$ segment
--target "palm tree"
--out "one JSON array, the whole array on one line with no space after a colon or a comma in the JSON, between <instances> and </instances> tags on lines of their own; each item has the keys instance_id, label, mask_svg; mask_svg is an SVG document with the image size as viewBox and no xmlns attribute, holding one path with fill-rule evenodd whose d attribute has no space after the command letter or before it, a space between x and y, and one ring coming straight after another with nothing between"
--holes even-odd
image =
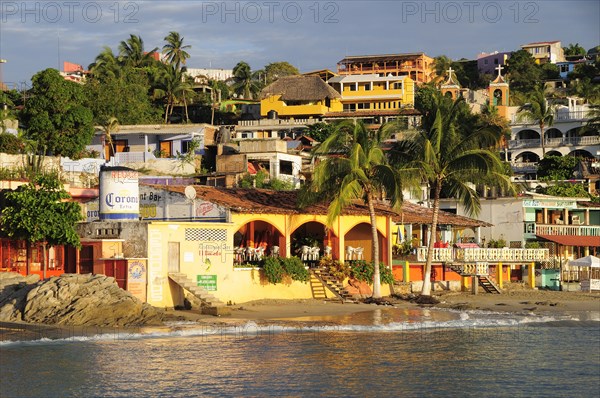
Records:
<instances>
[{"instance_id":1,"label":"palm tree","mask_svg":"<svg viewBox=\"0 0 600 398\"><path fill-rule=\"evenodd\" d=\"M161 64L161 66L153 77L153 96L156 98L163 98L166 104L165 111L165 125L168 121L168 117L172 115L175 103L180 100L184 102L186 111L186 118L188 117L187 112L186 94L190 94L193 93L193 86L188 80L184 79L183 75L185 68L177 70L174 65L165 64Z\"/></svg>"},{"instance_id":2,"label":"palm tree","mask_svg":"<svg viewBox=\"0 0 600 398\"><path fill-rule=\"evenodd\" d=\"M147 52L144 49L144 43L142 37L131 34L129 39L120 42L119 47L119 54L120 60L123 64L133 66L131 67L138 68L148 66L153 62L153 55L158 49L157 47Z\"/></svg>"},{"instance_id":3,"label":"palm tree","mask_svg":"<svg viewBox=\"0 0 600 398\"><path fill-rule=\"evenodd\" d=\"M106 153L105 146L108 142L109 148L109 155L106 160L115 154L115 150L112 138L112 133L118 131L120 126L117 117L109 117L102 123L102 127L104 132L103 151L103 157Z\"/></svg>"},{"instance_id":4,"label":"palm tree","mask_svg":"<svg viewBox=\"0 0 600 398\"><path fill-rule=\"evenodd\" d=\"M101 79L108 77L119 77L121 69L117 58L110 47L104 45L103 49L98 56L96 56L94 63L90 64L88 68L92 74L94 76Z\"/></svg>"},{"instance_id":5,"label":"palm tree","mask_svg":"<svg viewBox=\"0 0 600 398\"><path fill-rule=\"evenodd\" d=\"M544 89L539 86L537 86L529 97L529 102L519 108L517 112L518 116L518 120L522 120L535 121L538 125L540 129L542 152L543 158L545 155L545 142L544 131L545 127L550 127L553 125L554 117L554 107L549 105L545 97Z\"/></svg>"},{"instance_id":6,"label":"palm tree","mask_svg":"<svg viewBox=\"0 0 600 398\"><path fill-rule=\"evenodd\" d=\"M372 248L374 268L373 293L374 298L381 298L379 259L379 247L376 220L375 203L380 195L385 194L389 199L393 207L398 207L402 200L402 185L398 174L389 165L380 144L389 136L389 129L383 127L376 131L369 131L361 121L355 123L349 120L336 125L331 135L314 150L313 157L325 156L315 168L313 179L308 189L317 196L314 200L326 198L331 200L328 210L327 221L328 226L333 225L333 221L339 216L344 208L357 200L362 200L368 205L372 235Z\"/></svg>"},{"instance_id":7,"label":"palm tree","mask_svg":"<svg viewBox=\"0 0 600 398\"><path fill-rule=\"evenodd\" d=\"M190 56L186 50L192 47L189 45L183 45L184 38L180 36L179 32L171 31L164 39L167 43L163 46L162 53L165 55L168 62L175 65L176 68L179 69L181 65L185 65L187 60Z\"/></svg>"},{"instance_id":8,"label":"palm tree","mask_svg":"<svg viewBox=\"0 0 600 398\"><path fill-rule=\"evenodd\" d=\"M233 77L234 83L233 88L235 92L239 95L243 96L244 99L252 99L254 94L258 92L259 88L257 83L255 80L250 67L246 62L240 61L233 69Z\"/></svg>"},{"instance_id":9,"label":"palm tree","mask_svg":"<svg viewBox=\"0 0 600 398\"><path fill-rule=\"evenodd\" d=\"M468 122L464 123L463 116L469 116L464 109L464 101L460 98L455 101L443 96L439 92L433 97L432 108L424 119L426 123L422 129L394 144L388 153L392 165L396 166L404 181L410 181L415 178L427 183L433 194L433 210L423 286L421 294L427 296L431 295L431 270L433 251L438 223L442 187L453 197L458 197L469 215L476 214L480 211L479 197L471 184L485 177L495 176L505 187L511 187L509 178L503 173L502 163L493 149L500 135L499 129L486 127L473 130Z\"/></svg>"}]
</instances>

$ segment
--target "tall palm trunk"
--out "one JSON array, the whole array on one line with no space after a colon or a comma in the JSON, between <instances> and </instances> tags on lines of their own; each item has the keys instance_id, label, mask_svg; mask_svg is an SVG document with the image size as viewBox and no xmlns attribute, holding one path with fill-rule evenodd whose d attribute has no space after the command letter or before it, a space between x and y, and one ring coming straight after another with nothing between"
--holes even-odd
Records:
<instances>
[{"instance_id":1,"label":"tall palm trunk","mask_svg":"<svg viewBox=\"0 0 600 398\"><path fill-rule=\"evenodd\" d=\"M27 241L26 246L26 274L29 275L30 275L31 267L31 260L32 246L31 242Z\"/></svg>"},{"instance_id":2,"label":"tall palm trunk","mask_svg":"<svg viewBox=\"0 0 600 398\"><path fill-rule=\"evenodd\" d=\"M545 147L544 127L544 123L542 122L541 121L540 126L541 140L542 152L543 156L541 157L545 157L546 150Z\"/></svg>"},{"instance_id":3,"label":"tall palm trunk","mask_svg":"<svg viewBox=\"0 0 600 398\"><path fill-rule=\"evenodd\" d=\"M436 236L439 213L439 207L441 188L441 181L437 181L434 192L433 213L430 235L428 245L428 249L422 290L420 295L431 296L431 277L433 253Z\"/></svg>"},{"instance_id":4,"label":"tall palm trunk","mask_svg":"<svg viewBox=\"0 0 600 398\"><path fill-rule=\"evenodd\" d=\"M374 267L373 282L373 298L381 298L381 284L379 262L379 246L375 211L371 194L368 194L368 204L370 220L371 224L372 240L372 249L373 257L372 259Z\"/></svg>"},{"instance_id":5,"label":"tall palm trunk","mask_svg":"<svg viewBox=\"0 0 600 398\"><path fill-rule=\"evenodd\" d=\"M46 279L46 270L47 268L46 263L46 259L47 247L45 242L42 243L43 252L42 261L42 265L43 279Z\"/></svg>"},{"instance_id":6,"label":"tall palm trunk","mask_svg":"<svg viewBox=\"0 0 600 398\"><path fill-rule=\"evenodd\" d=\"M184 107L185 111L186 123L189 123L189 117L187 103L185 95L185 91L183 94L183 97Z\"/></svg>"}]
</instances>

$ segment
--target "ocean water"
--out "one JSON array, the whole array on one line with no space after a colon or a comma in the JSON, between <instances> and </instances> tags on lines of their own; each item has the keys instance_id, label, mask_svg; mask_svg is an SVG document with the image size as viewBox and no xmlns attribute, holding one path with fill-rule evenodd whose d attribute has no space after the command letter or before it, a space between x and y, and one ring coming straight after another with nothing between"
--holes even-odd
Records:
<instances>
[{"instance_id":1,"label":"ocean water","mask_svg":"<svg viewBox=\"0 0 600 398\"><path fill-rule=\"evenodd\" d=\"M440 310L379 308L374 311L339 317L305 318L298 325L282 321L259 324L252 322L236 326L224 324L213 326L184 323L172 324L169 329L117 330L103 335L71 336L53 340L41 339L30 341L0 341L0 397L329 397L600 397L600 313L548 317L531 314L516 315L475 311L458 312Z\"/></svg>"}]
</instances>

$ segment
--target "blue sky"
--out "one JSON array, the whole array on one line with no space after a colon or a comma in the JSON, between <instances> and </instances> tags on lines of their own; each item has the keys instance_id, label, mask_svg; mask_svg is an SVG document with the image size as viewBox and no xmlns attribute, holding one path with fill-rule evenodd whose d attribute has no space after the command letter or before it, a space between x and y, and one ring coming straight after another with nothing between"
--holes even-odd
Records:
<instances>
[{"instance_id":1,"label":"blue sky","mask_svg":"<svg viewBox=\"0 0 600 398\"><path fill-rule=\"evenodd\" d=\"M248 62L254 70L271 62L288 61L304 72L324 68L335 69L336 63L347 55L415 52L422 51L431 56L446 55L454 59L465 58L474 59L479 52L509 51L529 42L561 40L563 46L577 42L587 50L600 43L600 2L592 0L576 1L552 0L531 1L477 0L437 1L280 1L276 0L242 1L79 1L75 0L39 1L14 1L0 0L0 58L8 61L1 66L3 81L12 86L29 82L32 75L45 68L62 66L62 61L69 61L88 66L105 45L117 52L118 43L132 34L142 35L147 49L162 47L164 37L171 31L178 31L191 46L188 67L232 68L240 59Z\"/></svg>"}]
</instances>

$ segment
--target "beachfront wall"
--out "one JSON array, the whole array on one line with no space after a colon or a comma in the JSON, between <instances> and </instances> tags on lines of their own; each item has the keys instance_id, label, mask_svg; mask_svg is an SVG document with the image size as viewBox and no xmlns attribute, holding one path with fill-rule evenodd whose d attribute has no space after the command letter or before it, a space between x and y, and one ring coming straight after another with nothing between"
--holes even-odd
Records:
<instances>
[{"instance_id":1,"label":"beachfront wall","mask_svg":"<svg viewBox=\"0 0 600 398\"><path fill-rule=\"evenodd\" d=\"M254 214L241 214L231 213L231 222L149 222L148 227L148 276L147 299L153 306L170 307L182 304L187 293L169 278L169 273L182 273L224 303L230 302L237 303L260 299L307 299L313 297L310 284L294 281L274 285L267 281L261 269L252 266L242 267L236 264L235 248L239 246L239 234L243 231L245 247L257 248L265 244L267 253L271 254L273 246L280 246L280 257L295 256L293 242L294 234L307 225L322 225L323 241L318 243L321 249L328 245L332 247L332 257L341 261L345 259L345 249L348 244L364 247L364 260L371 261L371 233L368 216L341 216L325 234L326 215ZM387 237L391 235L391 220L386 217L377 217L380 247L380 260L389 265L391 257L391 246L387 244ZM381 294L390 295L389 287L384 285Z\"/></svg>"}]
</instances>

